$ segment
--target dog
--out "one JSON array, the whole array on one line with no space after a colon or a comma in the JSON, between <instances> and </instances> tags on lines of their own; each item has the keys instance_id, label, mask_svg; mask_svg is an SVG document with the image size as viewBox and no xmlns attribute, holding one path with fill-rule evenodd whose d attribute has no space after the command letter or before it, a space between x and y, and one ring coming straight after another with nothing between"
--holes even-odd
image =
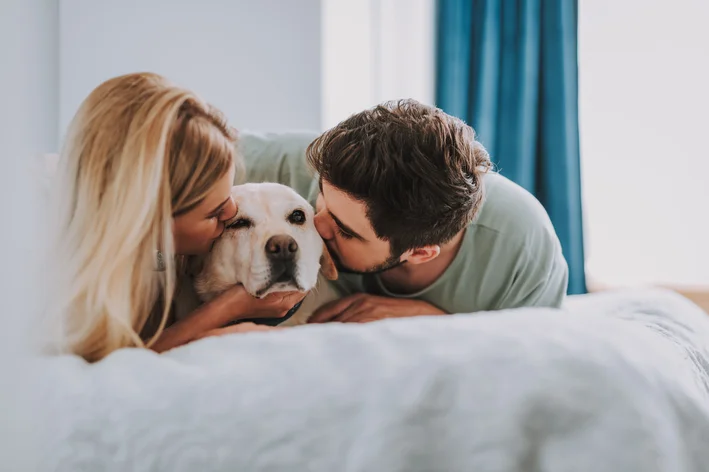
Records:
<instances>
[{"instance_id":1,"label":"dog","mask_svg":"<svg viewBox=\"0 0 709 472\"><path fill-rule=\"evenodd\" d=\"M274 292L297 291L308 294L299 309L278 326L293 326L305 323L317 307L338 297L338 293L325 281L337 279L338 273L326 246L315 228L313 208L307 201L288 186L275 183L249 183L233 187L232 194L238 208L237 215L225 223L224 235L215 242L210 253L198 260L193 268L195 292L202 302L207 302L236 284L241 284L250 295L260 298Z\"/></svg>"}]
</instances>

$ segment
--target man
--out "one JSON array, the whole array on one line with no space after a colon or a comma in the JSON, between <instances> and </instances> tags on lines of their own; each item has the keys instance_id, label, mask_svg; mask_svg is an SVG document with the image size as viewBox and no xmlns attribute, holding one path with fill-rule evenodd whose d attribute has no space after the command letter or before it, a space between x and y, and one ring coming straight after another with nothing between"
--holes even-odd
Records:
<instances>
[{"instance_id":1,"label":"man","mask_svg":"<svg viewBox=\"0 0 709 472\"><path fill-rule=\"evenodd\" d=\"M344 297L320 308L310 321L365 322L391 317L473 312L527 306L560 307L567 290L568 270L557 236L543 207L530 193L490 169L490 158L470 126L438 109L410 100L389 102L354 115L315 139L303 154L304 143L296 135L266 136L247 135L241 140L249 182L276 181L292 187L316 206L315 224L342 273L335 285Z\"/></svg>"}]
</instances>

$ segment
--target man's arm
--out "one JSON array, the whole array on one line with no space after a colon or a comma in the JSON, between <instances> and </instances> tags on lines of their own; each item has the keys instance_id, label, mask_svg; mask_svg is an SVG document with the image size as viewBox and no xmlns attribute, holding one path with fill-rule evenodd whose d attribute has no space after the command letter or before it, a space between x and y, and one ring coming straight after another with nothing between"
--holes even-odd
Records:
<instances>
[{"instance_id":1,"label":"man's arm","mask_svg":"<svg viewBox=\"0 0 709 472\"><path fill-rule=\"evenodd\" d=\"M312 186L315 181L313 173L306 163L306 147L317 137L316 133L301 132L283 133L263 133L263 134L243 132L239 138L238 151L243 158L246 172L245 177L236 183L243 181L256 183L263 182L274 182L284 184L294 189L302 196L307 199Z\"/></svg>"},{"instance_id":2,"label":"man's arm","mask_svg":"<svg viewBox=\"0 0 709 472\"><path fill-rule=\"evenodd\" d=\"M448 313L425 301L412 299L402 299L372 295L365 293L357 293L326 304L319 308L306 322L311 323L338 322L353 322L362 323L381 320L387 318L399 318L419 316L444 315Z\"/></svg>"}]
</instances>

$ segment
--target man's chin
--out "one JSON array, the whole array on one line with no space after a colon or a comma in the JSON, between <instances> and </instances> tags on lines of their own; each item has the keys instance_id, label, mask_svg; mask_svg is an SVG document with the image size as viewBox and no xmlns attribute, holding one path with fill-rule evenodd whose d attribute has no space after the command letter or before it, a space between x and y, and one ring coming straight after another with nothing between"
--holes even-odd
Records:
<instances>
[{"instance_id":1,"label":"man's chin","mask_svg":"<svg viewBox=\"0 0 709 472\"><path fill-rule=\"evenodd\" d=\"M380 274L406 263L398 258L390 258L390 259L382 263L366 269L362 269L358 270L347 266L338 261L335 264L338 272L346 274L359 275L373 275Z\"/></svg>"},{"instance_id":2,"label":"man's chin","mask_svg":"<svg viewBox=\"0 0 709 472\"><path fill-rule=\"evenodd\" d=\"M338 273L342 274L359 275L363 275L367 273L366 271L360 271L341 265L336 265L336 267L338 271Z\"/></svg>"}]
</instances>

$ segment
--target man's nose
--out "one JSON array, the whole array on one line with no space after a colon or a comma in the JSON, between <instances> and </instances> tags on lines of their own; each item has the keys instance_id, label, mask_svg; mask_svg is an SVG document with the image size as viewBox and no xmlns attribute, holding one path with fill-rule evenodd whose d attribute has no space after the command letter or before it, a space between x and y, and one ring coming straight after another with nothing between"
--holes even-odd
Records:
<instances>
[{"instance_id":1,"label":"man's nose","mask_svg":"<svg viewBox=\"0 0 709 472\"><path fill-rule=\"evenodd\" d=\"M316 228L322 239L327 240L333 239L334 233L330 224L327 216L325 211L321 211L315 215L314 220L314 224Z\"/></svg>"}]
</instances>

